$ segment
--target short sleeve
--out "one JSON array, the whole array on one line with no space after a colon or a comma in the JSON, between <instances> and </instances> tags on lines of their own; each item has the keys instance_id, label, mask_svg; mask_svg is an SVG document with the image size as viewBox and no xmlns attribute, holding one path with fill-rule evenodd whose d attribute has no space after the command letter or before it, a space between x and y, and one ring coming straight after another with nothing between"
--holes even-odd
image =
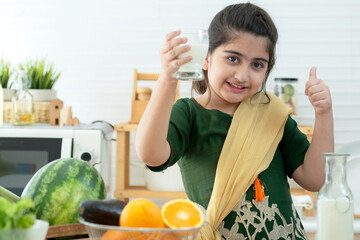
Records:
<instances>
[{"instance_id":1,"label":"short sleeve","mask_svg":"<svg viewBox=\"0 0 360 240\"><path fill-rule=\"evenodd\" d=\"M305 155L310 145L309 141L307 140L307 136L298 129L296 121L289 116L285 126L284 133L283 137L279 145L282 155L285 166L285 169L287 176L292 177L293 172L301 165L303 164Z\"/></svg>"},{"instance_id":2,"label":"short sleeve","mask_svg":"<svg viewBox=\"0 0 360 240\"><path fill-rule=\"evenodd\" d=\"M169 159L162 165L157 167L153 167L149 166L147 167L152 171L162 171L171 166L175 164L183 155L189 143L190 131L190 115L191 115L189 106L185 99L180 99L173 105L170 119L167 140L170 146L171 152Z\"/></svg>"}]
</instances>

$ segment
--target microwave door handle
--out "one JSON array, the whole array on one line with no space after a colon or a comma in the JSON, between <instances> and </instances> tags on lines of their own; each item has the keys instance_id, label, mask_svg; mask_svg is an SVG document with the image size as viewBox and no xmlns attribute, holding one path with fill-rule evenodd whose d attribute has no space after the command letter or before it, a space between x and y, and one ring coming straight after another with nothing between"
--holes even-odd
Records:
<instances>
[{"instance_id":1,"label":"microwave door handle","mask_svg":"<svg viewBox=\"0 0 360 240\"><path fill-rule=\"evenodd\" d=\"M71 158L72 156L72 138L64 138L62 139L61 154L61 158Z\"/></svg>"}]
</instances>

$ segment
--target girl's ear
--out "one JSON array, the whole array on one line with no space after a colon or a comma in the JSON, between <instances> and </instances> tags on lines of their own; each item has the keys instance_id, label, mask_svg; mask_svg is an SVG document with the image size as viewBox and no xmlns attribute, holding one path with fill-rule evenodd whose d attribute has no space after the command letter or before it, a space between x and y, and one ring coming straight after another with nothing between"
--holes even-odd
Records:
<instances>
[{"instance_id":1,"label":"girl's ear","mask_svg":"<svg viewBox=\"0 0 360 240\"><path fill-rule=\"evenodd\" d=\"M209 54L208 54L203 62L202 66L203 70L208 70L209 56Z\"/></svg>"}]
</instances>

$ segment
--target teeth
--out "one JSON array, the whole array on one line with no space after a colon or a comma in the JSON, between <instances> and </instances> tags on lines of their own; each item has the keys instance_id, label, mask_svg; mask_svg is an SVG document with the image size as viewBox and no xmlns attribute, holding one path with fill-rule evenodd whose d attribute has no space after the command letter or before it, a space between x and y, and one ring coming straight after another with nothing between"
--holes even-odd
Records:
<instances>
[{"instance_id":1,"label":"teeth","mask_svg":"<svg viewBox=\"0 0 360 240\"><path fill-rule=\"evenodd\" d=\"M242 89L243 87L238 86L232 83L229 83L230 85L239 89Z\"/></svg>"}]
</instances>

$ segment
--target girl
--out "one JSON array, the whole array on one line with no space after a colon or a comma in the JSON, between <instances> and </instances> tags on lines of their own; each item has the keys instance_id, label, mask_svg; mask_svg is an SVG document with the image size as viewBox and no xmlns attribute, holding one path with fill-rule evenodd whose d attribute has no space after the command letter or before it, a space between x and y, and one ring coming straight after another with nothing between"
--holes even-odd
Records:
<instances>
[{"instance_id":1,"label":"girl","mask_svg":"<svg viewBox=\"0 0 360 240\"><path fill-rule=\"evenodd\" d=\"M291 177L302 187L311 191L318 191L324 182L324 163L321 153L334 151L332 104L329 89L316 75L316 68L311 69L305 92L315 111L315 123L312 144L308 142L305 135L298 130L296 122L290 117L288 108L277 98L264 90L267 78L275 62L275 47L278 36L276 27L267 13L262 9L250 3L242 3L226 7L215 16L209 27L209 50L203 65L206 80L193 83L193 89L201 95L197 98L180 99L173 105L177 82L174 76L181 65L191 61L191 56L182 58L178 57L191 48L186 43L188 39L179 37L180 31L174 31L168 34L160 51L160 55L162 68L155 89L138 127L135 146L138 156L154 171L161 171L176 163L180 166L185 189L189 199L203 206L207 211L208 226L201 231L201 239L306 239L305 232L292 202L287 177Z\"/></svg>"}]
</instances>

